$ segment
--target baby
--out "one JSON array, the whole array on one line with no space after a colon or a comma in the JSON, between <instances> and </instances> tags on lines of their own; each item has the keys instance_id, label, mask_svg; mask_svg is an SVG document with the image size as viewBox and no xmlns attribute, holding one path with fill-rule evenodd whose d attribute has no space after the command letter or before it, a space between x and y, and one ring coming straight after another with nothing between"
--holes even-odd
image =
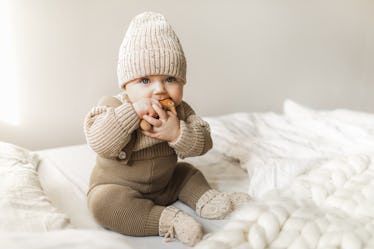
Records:
<instances>
[{"instance_id":1,"label":"baby","mask_svg":"<svg viewBox=\"0 0 374 249\"><path fill-rule=\"evenodd\" d=\"M188 163L177 162L177 158L183 158L203 155L213 147L208 123L201 119L183 99L183 89L186 83L186 61L180 42L172 28L160 13L146 12L135 17L131 22L120 48L117 72L121 93L114 97L103 97L85 118L84 129L88 144L97 154L96 164L91 175L88 196L88 207L96 221L104 227L120 233L132 236L164 236L168 239L175 237L191 247L201 240L203 233L201 225L189 215L171 205L179 199L197 212L198 216L209 219L222 219L250 198L243 193L223 193L212 189L200 171ZM175 104L176 113L164 110L159 101L170 98ZM141 130L140 125L141 120L147 121L151 126L151 130Z\"/></svg>"}]
</instances>

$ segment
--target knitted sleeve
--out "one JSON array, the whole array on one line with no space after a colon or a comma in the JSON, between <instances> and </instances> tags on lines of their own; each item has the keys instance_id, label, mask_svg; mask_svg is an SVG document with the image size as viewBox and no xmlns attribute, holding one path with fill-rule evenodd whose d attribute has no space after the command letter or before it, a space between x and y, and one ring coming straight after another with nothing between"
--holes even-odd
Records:
<instances>
[{"instance_id":1,"label":"knitted sleeve","mask_svg":"<svg viewBox=\"0 0 374 249\"><path fill-rule=\"evenodd\" d=\"M92 109L86 116L84 122L84 131L87 142L94 151L102 157L111 158L117 157L124 146L130 141L132 132L138 128L140 120L130 103L124 101L123 103L114 97L103 97L99 102L98 106L92 108Z\"/></svg>"},{"instance_id":2,"label":"knitted sleeve","mask_svg":"<svg viewBox=\"0 0 374 249\"><path fill-rule=\"evenodd\" d=\"M178 139L174 142L169 144L176 152L179 157L182 158L197 156L204 154L212 148L212 141L210 133L210 128L208 123L201 118L195 114L194 110L186 103L182 101L182 107L185 115L185 119L180 121L180 125L181 133Z\"/></svg>"}]
</instances>

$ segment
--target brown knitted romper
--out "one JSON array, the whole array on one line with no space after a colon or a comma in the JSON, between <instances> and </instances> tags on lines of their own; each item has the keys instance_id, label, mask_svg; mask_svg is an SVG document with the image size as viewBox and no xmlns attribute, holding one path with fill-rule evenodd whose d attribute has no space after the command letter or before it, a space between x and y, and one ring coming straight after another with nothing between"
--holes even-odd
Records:
<instances>
[{"instance_id":1,"label":"brown knitted romper","mask_svg":"<svg viewBox=\"0 0 374 249\"><path fill-rule=\"evenodd\" d=\"M197 202L202 195L211 188L199 170L187 163L177 163L177 149L172 148L167 142L159 142L141 150L133 151L141 139L138 128L131 133L131 137L126 145L122 148L121 152L127 155L125 160L106 155L98 155L95 166L92 172L88 194L88 208L97 222L104 227L117 232L133 236L144 236L159 235L159 219L164 208L179 199L194 209ZM115 100L106 98L100 102L99 106L106 106L107 110L100 115L108 115L110 108L121 108L122 103ZM206 142L198 154L203 154L211 148L211 141L209 132L205 132ZM178 109L178 117L186 119L185 112L189 112L189 106L184 104ZM94 143L93 135L88 132L91 127L86 127L86 135L88 142ZM86 118L86 123L95 123L87 120L95 116L90 113ZM199 118L199 125L193 126L205 129ZM99 134L105 134L105 130Z\"/></svg>"}]
</instances>

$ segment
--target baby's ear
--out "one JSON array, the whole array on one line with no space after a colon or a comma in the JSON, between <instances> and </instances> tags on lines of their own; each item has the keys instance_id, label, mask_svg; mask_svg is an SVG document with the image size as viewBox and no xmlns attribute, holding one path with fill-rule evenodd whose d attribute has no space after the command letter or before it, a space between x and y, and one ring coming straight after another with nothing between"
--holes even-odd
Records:
<instances>
[{"instance_id":1,"label":"baby's ear","mask_svg":"<svg viewBox=\"0 0 374 249\"><path fill-rule=\"evenodd\" d=\"M131 102L127 94L127 91L126 90L122 90L121 94L122 98L122 102L126 101L125 100L130 103L131 103Z\"/></svg>"}]
</instances>

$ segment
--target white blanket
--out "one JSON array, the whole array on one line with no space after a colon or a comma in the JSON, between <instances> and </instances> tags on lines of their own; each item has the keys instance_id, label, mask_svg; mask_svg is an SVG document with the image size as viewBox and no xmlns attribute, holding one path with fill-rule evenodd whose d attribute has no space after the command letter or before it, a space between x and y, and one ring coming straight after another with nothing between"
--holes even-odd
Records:
<instances>
[{"instance_id":1,"label":"white blanket","mask_svg":"<svg viewBox=\"0 0 374 249\"><path fill-rule=\"evenodd\" d=\"M279 248L300 249L319 248L323 249L334 248L354 249L363 248L374 248L374 159L367 156L355 156L326 162L295 179L291 185L280 190L274 190L266 194L258 201L253 201L236 213L232 220L221 230L196 246L197 249L212 249L245 248L250 249Z\"/></svg>"},{"instance_id":2,"label":"white blanket","mask_svg":"<svg viewBox=\"0 0 374 249\"><path fill-rule=\"evenodd\" d=\"M237 113L208 119L211 126L215 149L228 156L240 161L240 166L248 172L250 180L248 191L251 196L259 198L271 189L282 187L290 183L296 176L325 161L337 158L359 154L374 155L374 115L370 114L347 110L317 111L307 108L289 100L284 103L284 114L268 113Z\"/></svg>"}]
</instances>

